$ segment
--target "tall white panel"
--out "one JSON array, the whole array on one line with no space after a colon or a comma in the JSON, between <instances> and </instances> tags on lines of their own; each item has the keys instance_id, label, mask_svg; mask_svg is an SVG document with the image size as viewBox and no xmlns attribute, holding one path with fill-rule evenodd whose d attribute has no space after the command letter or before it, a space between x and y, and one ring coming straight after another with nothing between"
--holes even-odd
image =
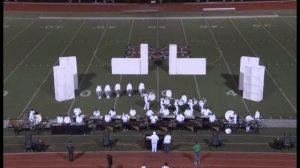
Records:
<instances>
[{"instance_id":1,"label":"tall white panel","mask_svg":"<svg viewBox=\"0 0 300 168\"><path fill-rule=\"evenodd\" d=\"M255 101L261 101L263 98L264 83L265 67L263 66L259 66L259 65L254 67L252 66L246 66L245 65L244 70L243 93L243 98Z\"/></svg>"},{"instance_id":2,"label":"tall white panel","mask_svg":"<svg viewBox=\"0 0 300 168\"><path fill-rule=\"evenodd\" d=\"M70 67L71 70L73 75L74 81L74 88L77 89L78 89L78 78L77 65L77 61L76 56L69 56L65 57L59 57L59 65L62 66L66 66Z\"/></svg>"},{"instance_id":3,"label":"tall white panel","mask_svg":"<svg viewBox=\"0 0 300 168\"><path fill-rule=\"evenodd\" d=\"M172 75L176 75L177 73L177 45L175 44L169 44L169 74Z\"/></svg>"},{"instance_id":4,"label":"tall white panel","mask_svg":"<svg viewBox=\"0 0 300 168\"><path fill-rule=\"evenodd\" d=\"M143 74L148 74L148 59L149 61L148 56L148 44L141 44L140 47L140 60L141 58L140 62L141 61L140 65L141 63L141 68L140 73Z\"/></svg>"},{"instance_id":5,"label":"tall white panel","mask_svg":"<svg viewBox=\"0 0 300 168\"><path fill-rule=\"evenodd\" d=\"M244 83L243 85L244 78L243 80L244 76L244 67L247 66L258 66L259 64L259 57L258 57L242 56L240 60L240 68L239 83L239 90L243 90Z\"/></svg>"},{"instance_id":6,"label":"tall white panel","mask_svg":"<svg viewBox=\"0 0 300 168\"><path fill-rule=\"evenodd\" d=\"M53 68L54 82L55 98L57 101L61 101L68 100L75 98L75 94L74 83L73 73L71 70L71 69L66 66L54 66Z\"/></svg>"}]
</instances>

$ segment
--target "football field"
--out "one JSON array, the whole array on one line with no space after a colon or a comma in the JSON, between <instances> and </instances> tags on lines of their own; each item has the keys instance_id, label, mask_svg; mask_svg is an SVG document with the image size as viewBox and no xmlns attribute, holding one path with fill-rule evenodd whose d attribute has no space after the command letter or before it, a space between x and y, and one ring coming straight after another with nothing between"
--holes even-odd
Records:
<instances>
[{"instance_id":1,"label":"football field","mask_svg":"<svg viewBox=\"0 0 300 168\"><path fill-rule=\"evenodd\" d=\"M179 98L184 93L190 98L206 98L208 106L217 117L224 117L224 113L230 109L236 111L239 116L253 115L256 110L260 111L263 118L270 119L296 119L297 112L296 97L296 68L297 63L296 42L296 11L264 12L253 12L228 12L222 15L218 13L197 13L180 16L176 14L111 14L113 15L95 13L91 14L35 13L4 13L3 25L4 69L3 75L4 93L4 119L26 116L32 107L45 117L54 118L58 115L73 114L74 107L78 106L86 116L90 116L95 108L99 108L101 115L106 114L113 106L118 114L128 113L131 107L135 107L138 114L144 116L144 101L137 93L130 97L125 94L118 98L103 99L97 100L95 93L95 89L98 83L104 88L105 84L110 84L113 90L115 83L120 82L122 90L124 91L128 82L132 83L134 91L138 89L138 83L143 82L147 90L154 90L156 94L156 100L150 103L153 111L159 113L159 98L164 90L171 89L174 97ZM148 43L150 47L158 49L173 44L190 46L192 58L207 58L207 75L168 75L168 60L159 63L149 60L149 75L111 75L111 57L124 57L126 47L138 45L142 43ZM243 99L242 94L238 89L240 62L241 56L254 56L260 58L260 65L266 66L263 100L259 102ZM75 99L62 102L56 102L54 95L53 66L57 65L60 56L77 56L79 86Z\"/></svg>"}]
</instances>

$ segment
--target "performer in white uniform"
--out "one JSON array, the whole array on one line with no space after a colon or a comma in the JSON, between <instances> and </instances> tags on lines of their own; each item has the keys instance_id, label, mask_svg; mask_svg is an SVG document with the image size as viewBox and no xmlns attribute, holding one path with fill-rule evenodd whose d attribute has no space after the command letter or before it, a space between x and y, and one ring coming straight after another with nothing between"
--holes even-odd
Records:
<instances>
[{"instance_id":1,"label":"performer in white uniform","mask_svg":"<svg viewBox=\"0 0 300 168\"><path fill-rule=\"evenodd\" d=\"M199 101L199 104L201 111L199 112L203 113L204 105L206 103L206 99L205 98L201 98Z\"/></svg>"},{"instance_id":2,"label":"performer in white uniform","mask_svg":"<svg viewBox=\"0 0 300 168\"><path fill-rule=\"evenodd\" d=\"M58 115L60 116L57 116L57 122L58 124L62 124L64 120L62 116Z\"/></svg>"},{"instance_id":3,"label":"performer in white uniform","mask_svg":"<svg viewBox=\"0 0 300 168\"><path fill-rule=\"evenodd\" d=\"M117 97L119 97L121 92L121 87L119 83L116 83L115 88L115 92Z\"/></svg>"},{"instance_id":4,"label":"performer in white uniform","mask_svg":"<svg viewBox=\"0 0 300 168\"><path fill-rule=\"evenodd\" d=\"M193 111L193 105L194 107L193 100L191 99L189 99L188 104L190 109Z\"/></svg>"},{"instance_id":5,"label":"performer in white uniform","mask_svg":"<svg viewBox=\"0 0 300 168\"><path fill-rule=\"evenodd\" d=\"M152 152L157 152L157 145L159 138L156 134L156 132L152 132L154 133L150 136L147 136L147 139L151 140Z\"/></svg>"},{"instance_id":6,"label":"performer in white uniform","mask_svg":"<svg viewBox=\"0 0 300 168\"><path fill-rule=\"evenodd\" d=\"M139 92L141 96L142 98L143 96L143 94L145 90L145 86L144 83L140 83L139 86Z\"/></svg>"},{"instance_id":7,"label":"performer in white uniform","mask_svg":"<svg viewBox=\"0 0 300 168\"><path fill-rule=\"evenodd\" d=\"M245 118L246 126L246 132L249 132L250 130L250 122L254 120L252 116L248 114Z\"/></svg>"},{"instance_id":8,"label":"performer in white uniform","mask_svg":"<svg viewBox=\"0 0 300 168\"><path fill-rule=\"evenodd\" d=\"M132 90L132 85L133 84L129 83L128 82L126 90L128 94L128 96L131 96L133 89Z\"/></svg>"},{"instance_id":9,"label":"performer in white uniform","mask_svg":"<svg viewBox=\"0 0 300 168\"><path fill-rule=\"evenodd\" d=\"M33 123L34 123L35 118L34 114L35 116L35 110L31 109L30 114L29 112L29 117L28 117L30 122Z\"/></svg>"},{"instance_id":10,"label":"performer in white uniform","mask_svg":"<svg viewBox=\"0 0 300 168\"><path fill-rule=\"evenodd\" d=\"M110 116L113 117L116 115L116 112L114 108L111 108L109 112Z\"/></svg>"},{"instance_id":11,"label":"performer in white uniform","mask_svg":"<svg viewBox=\"0 0 300 168\"><path fill-rule=\"evenodd\" d=\"M212 114L211 110L207 108L204 108L202 112L203 112L203 117L209 117L210 114Z\"/></svg>"},{"instance_id":12,"label":"performer in white uniform","mask_svg":"<svg viewBox=\"0 0 300 168\"><path fill-rule=\"evenodd\" d=\"M160 113L162 113L164 109L164 98L160 98Z\"/></svg>"},{"instance_id":13,"label":"performer in white uniform","mask_svg":"<svg viewBox=\"0 0 300 168\"><path fill-rule=\"evenodd\" d=\"M152 124L156 124L157 120L158 122L158 117L155 115L151 115L150 118L150 123Z\"/></svg>"},{"instance_id":14,"label":"performer in white uniform","mask_svg":"<svg viewBox=\"0 0 300 168\"><path fill-rule=\"evenodd\" d=\"M75 116L79 116L81 113L81 109L78 107L76 107L75 106L74 111Z\"/></svg>"},{"instance_id":15,"label":"performer in white uniform","mask_svg":"<svg viewBox=\"0 0 300 168\"><path fill-rule=\"evenodd\" d=\"M110 114L106 114L104 117L105 122L108 123L111 121L111 117Z\"/></svg>"},{"instance_id":16,"label":"performer in white uniform","mask_svg":"<svg viewBox=\"0 0 300 168\"><path fill-rule=\"evenodd\" d=\"M209 115L209 122L212 123L216 121L216 117L215 114L211 113Z\"/></svg>"},{"instance_id":17,"label":"performer in white uniform","mask_svg":"<svg viewBox=\"0 0 300 168\"><path fill-rule=\"evenodd\" d=\"M163 116L165 117L169 115L169 110L170 109L166 108L162 111Z\"/></svg>"},{"instance_id":18,"label":"performer in white uniform","mask_svg":"<svg viewBox=\"0 0 300 168\"><path fill-rule=\"evenodd\" d=\"M254 119L256 120L260 120L260 112L257 110L255 113Z\"/></svg>"},{"instance_id":19,"label":"performer in white uniform","mask_svg":"<svg viewBox=\"0 0 300 168\"><path fill-rule=\"evenodd\" d=\"M100 85L97 85L96 90L96 94L98 99L101 99L102 93L102 89Z\"/></svg>"},{"instance_id":20,"label":"performer in white uniform","mask_svg":"<svg viewBox=\"0 0 300 168\"><path fill-rule=\"evenodd\" d=\"M83 116L82 115L78 115L76 118L76 123L78 124L82 124L83 120Z\"/></svg>"},{"instance_id":21,"label":"performer in white uniform","mask_svg":"<svg viewBox=\"0 0 300 168\"><path fill-rule=\"evenodd\" d=\"M65 116L63 120L64 123L66 124L70 124L71 122L71 120L69 116Z\"/></svg>"},{"instance_id":22,"label":"performer in white uniform","mask_svg":"<svg viewBox=\"0 0 300 168\"><path fill-rule=\"evenodd\" d=\"M193 111L191 109L187 108L184 113L185 117L188 118L193 117Z\"/></svg>"},{"instance_id":23,"label":"performer in white uniform","mask_svg":"<svg viewBox=\"0 0 300 168\"><path fill-rule=\"evenodd\" d=\"M174 114L177 115L179 111L178 100L179 99L175 99L174 103L175 109Z\"/></svg>"},{"instance_id":24,"label":"performer in white uniform","mask_svg":"<svg viewBox=\"0 0 300 168\"><path fill-rule=\"evenodd\" d=\"M187 97L184 93L181 98L181 99L184 105L185 104L187 103Z\"/></svg>"},{"instance_id":25,"label":"performer in white uniform","mask_svg":"<svg viewBox=\"0 0 300 168\"><path fill-rule=\"evenodd\" d=\"M111 94L111 89L110 85L106 84L104 90L105 94L107 99L109 99Z\"/></svg>"},{"instance_id":26,"label":"performer in white uniform","mask_svg":"<svg viewBox=\"0 0 300 168\"><path fill-rule=\"evenodd\" d=\"M145 101L144 110L148 110L150 105L149 100L149 96L147 93L144 97L144 103Z\"/></svg>"}]
</instances>

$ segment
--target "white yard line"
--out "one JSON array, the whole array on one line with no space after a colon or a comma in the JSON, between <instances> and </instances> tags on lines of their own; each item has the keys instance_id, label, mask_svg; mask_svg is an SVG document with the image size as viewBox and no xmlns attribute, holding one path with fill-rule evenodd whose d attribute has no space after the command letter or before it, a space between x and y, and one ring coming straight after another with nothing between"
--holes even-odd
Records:
<instances>
[{"instance_id":1,"label":"white yard line","mask_svg":"<svg viewBox=\"0 0 300 168\"><path fill-rule=\"evenodd\" d=\"M186 46L187 45L189 45L186 34L184 26L182 19L181 20L181 24L185 39ZM199 89L198 84L196 79L196 75L193 75L194 77L195 82L198 96L199 100L201 98Z\"/></svg>"},{"instance_id":2,"label":"white yard line","mask_svg":"<svg viewBox=\"0 0 300 168\"><path fill-rule=\"evenodd\" d=\"M166 17L66 17L60 16L56 17L46 16L40 16L39 19L44 20L57 20L55 19L62 20L162 20L181 19L224 19L230 19L228 18L235 19L239 19L262 18L275 18L280 17L276 14L271 14L273 15L253 15L235 16L186 16L178 17L174 16Z\"/></svg>"},{"instance_id":3,"label":"white yard line","mask_svg":"<svg viewBox=\"0 0 300 168\"><path fill-rule=\"evenodd\" d=\"M229 66L224 56L220 46L215 36L215 35L211 29L207 20L205 20L207 25L208 25L208 28L211 34L219 52L222 57L226 67L232 79L236 89L237 87L238 89L236 82L234 80L233 75ZM241 99L246 109L247 113L249 113L250 112L248 107L244 99L241 96Z\"/></svg>"},{"instance_id":4,"label":"white yard line","mask_svg":"<svg viewBox=\"0 0 300 168\"><path fill-rule=\"evenodd\" d=\"M131 28L130 31L127 44L128 46L130 44L131 36L133 30L134 20L132 20ZM114 105L114 109L116 109L116 108L118 97L116 97L115 100ZM121 84L122 76L123 75L120 75L119 84Z\"/></svg>"},{"instance_id":5,"label":"white yard line","mask_svg":"<svg viewBox=\"0 0 300 168\"><path fill-rule=\"evenodd\" d=\"M296 114L297 112L297 111L293 104L291 102L283 91L274 79L271 74L268 70L269 69L265 68L266 71L269 76L273 82L279 90L284 97L286 101L287 101L294 111ZM256 52L252 47L248 41L244 36L242 33L232 20L230 19L231 22L239 34L243 39L249 48L255 56L258 56ZM265 64L262 61L262 60L259 61L263 64Z\"/></svg>"},{"instance_id":6,"label":"white yard line","mask_svg":"<svg viewBox=\"0 0 300 168\"><path fill-rule=\"evenodd\" d=\"M31 98L23 110L20 114L18 118L20 118L25 111L28 107L39 91L46 81L50 75L53 69L51 68L46 77L45 77L40 85ZM67 49L73 41L77 35L80 31L82 27L83 26L85 21L82 22L82 23L75 33L72 38L61 53L60 55L63 55ZM54 63L57 64L58 60Z\"/></svg>"},{"instance_id":7,"label":"white yard line","mask_svg":"<svg viewBox=\"0 0 300 168\"><path fill-rule=\"evenodd\" d=\"M288 49L287 49L279 42L280 41L275 38L277 37L274 37L272 33L263 26L262 27L272 38L287 54L296 62L297 60L292 54L289 50L288 52ZM263 24L257 19L255 19L257 23L258 22L259 24Z\"/></svg>"},{"instance_id":8,"label":"white yard line","mask_svg":"<svg viewBox=\"0 0 300 168\"><path fill-rule=\"evenodd\" d=\"M279 17L280 19L286 23L289 27L295 31L296 31L296 28L294 27L287 21L282 17Z\"/></svg>"},{"instance_id":9,"label":"white yard line","mask_svg":"<svg viewBox=\"0 0 300 168\"><path fill-rule=\"evenodd\" d=\"M4 83L8 80L10 76L14 74L14 73L24 62L35 50L36 49L41 45L39 44L43 44L42 43L48 36L51 32L53 32L54 29L53 29L49 31L48 32L30 51L29 52L18 64L5 78L4 81Z\"/></svg>"},{"instance_id":10,"label":"white yard line","mask_svg":"<svg viewBox=\"0 0 300 168\"><path fill-rule=\"evenodd\" d=\"M106 32L108 26L110 22L110 20L109 20L106 25L104 30L98 42L94 51L91 59L86 70L85 70L83 78L80 83L78 89L79 91L83 83L87 73L88 72L91 65L96 55L101 42ZM76 96L72 101L72 102L68 110L67 114L69 115L72 108L75 102L76 98Z\"/></svg>"},{"instance_id":11,"label":"white yard line","mask_svg":"<svg viewBox=\"0 0 300 168\"><path fill-rule=\"evenodd\" d=\"M157 84L157 92L156 101L158 105L157 108L157 114L159 114L159 109L160 111L159 106L160 101L159 103L160 99L159 92L159 68L157 64L157 76L156 74L157 80L156 78ZM158 49L159 45L159 32L158 25L159 27L158 19L156 20L157 22L156 26L157 30L157 42L156 49Z\"/></svg>"},{"instance_id":12,"label":"white yard line","mask_svg":"<svg viewBox=\"0 0 300 168\"><path fill-rule=\"evenodd\" d=\"M13 41L20 35L24 32L30 27L34 24L32 23L35 23L38 19L37 18L34 20L27 26L18 33L10 40L4 44L3 48L4 48Z\"/></svg>"}]
</instances>

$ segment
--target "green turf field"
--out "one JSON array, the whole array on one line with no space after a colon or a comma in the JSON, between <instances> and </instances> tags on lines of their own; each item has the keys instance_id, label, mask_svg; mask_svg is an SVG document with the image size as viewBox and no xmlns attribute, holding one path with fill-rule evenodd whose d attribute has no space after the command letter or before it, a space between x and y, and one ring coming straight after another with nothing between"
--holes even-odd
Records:
<instances>
[{"instance_id":1,"label":"green turf field","mask_svg":"<svg viewBox=\"0 0 300 168\"><path fill-rule=\"evenodd\" d=\"M296 13L292 11L267 12L226 12L222 15L218 13L189 13L186 18L165 18L172 16L178 16L178 14L112 14L113 18L100 18L110 16L106 14L69 14L55 13L51 14L41 13L5 13L3 22L4 34L3 44L4 48L4 81L4 119L18 117L27 114L32 107L41 113L43 117L55 118L55 116L73 112L74 106L79 106L84 114L90 115L96 107L100 109L102 115L115 106L117 113L129 112L130 107L134 106L140 115L143 115L143 99L137 94L132 97L122 96L118 99L114 98L97 100L95 94L96 85L100 83L103 87L107 82L113 88L116 82L120 82L123 90L130 81L137 90L139 82L145 82L146 89L155 90L157 99L162 90L171 89L175 97L179 97L184 93L190 98L198 98L203 97L207 98L207 104L218 117L223 117L225 112L230 109L234 110L241 116L245 116L248 112L252 114L258 109L262 114L263 118L274 118L295 119L297 111L296 104ZM160 48L172 43L180 45L190 45L192 57L207 57L207 74L203 76L190 75L186 76L168 76L168 60L159 66L149 61L149 75L112 75L110 63L112 57L123 57L126 45L137 45L141 43L148 43L150 47ZM231 90L238 93L238 84L240 56L260 56L260 63L266 67L264 93L264 97L261 103L243 99L241 93L235 96L225 94ZM52 68L57 62L59 56L76 56L78 65L79 89L75 99L63 102L56 102L54 96L54 85ZM150 105L158 112L159 105L158 99ZM80 93L87 90L91 92L91 96L81 97ZM210 18L210 16L227 16L224 18ZM237 16L245 16L250 18L234 18ZM52 15L59 18L46 18ZM192 15L200 18L190 19ZM91 16L95 19L87 19ZM115 17L125 17L125 19Z\"/></svg>"}]
</instances>

